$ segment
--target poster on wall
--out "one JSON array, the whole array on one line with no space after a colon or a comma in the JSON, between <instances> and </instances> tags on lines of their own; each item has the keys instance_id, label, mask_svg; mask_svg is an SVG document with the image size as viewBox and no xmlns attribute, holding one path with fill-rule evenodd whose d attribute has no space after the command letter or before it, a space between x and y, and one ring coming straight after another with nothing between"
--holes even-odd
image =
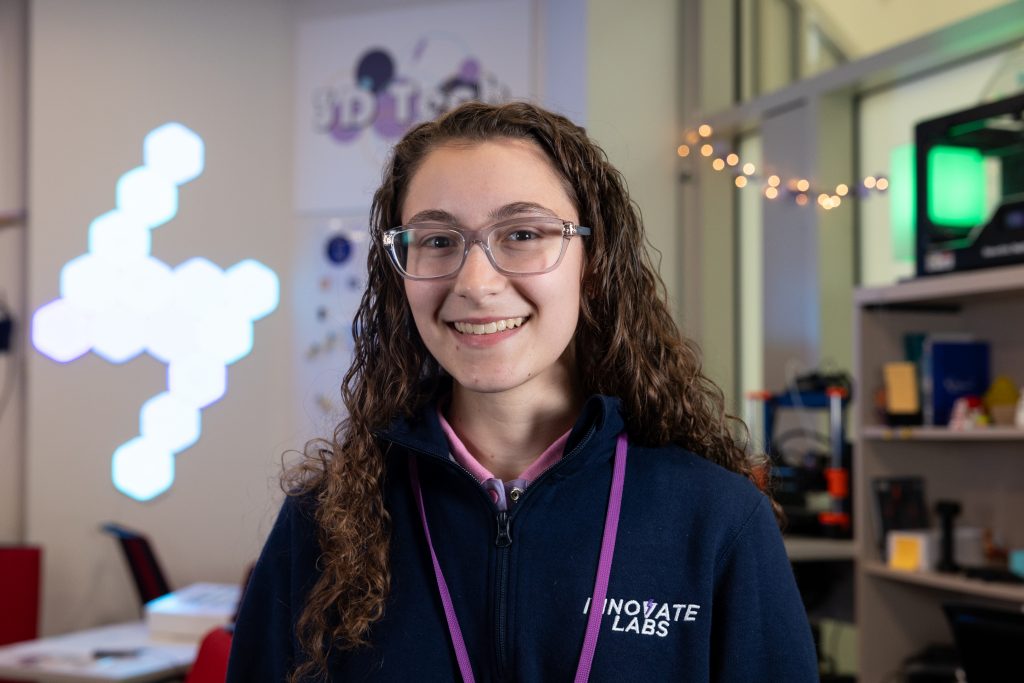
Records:
<instances>
[{"instance_id":1,"label":"poster on wall","mask_svg":"<svg viewBox=\"0 0 1024 683\"><path fill-rule=\"evenodd\" d=\"M389 149L413 124L431 119L465 100L499 102L531 96L531 73L536 53L532 41L530 0L491 0L484 2L442 4L305 21L297 26L295 209L300 213L331 213L367 210Z\"/></svg>"},{"instance_id":2,"label":"poster on wall","mask_svg":"<svg viewBox=\"0 0 1024 683\"><path fill-rule=\"evenodd\" d=\"M344 415L340 390L344 375L351 361L353 348L353 319L366 283L366 265L369 242L365 211L358 212L300 216L297 220L298 233L303 235L306 248L296 251L295 273L303 274L295 283L291 292L295 320L296 348L300 355L294 379L297 400L292 403L300 410L296 424L305 425L312 430L308 437L329 435Z\"/></svg>"}]
</instances>

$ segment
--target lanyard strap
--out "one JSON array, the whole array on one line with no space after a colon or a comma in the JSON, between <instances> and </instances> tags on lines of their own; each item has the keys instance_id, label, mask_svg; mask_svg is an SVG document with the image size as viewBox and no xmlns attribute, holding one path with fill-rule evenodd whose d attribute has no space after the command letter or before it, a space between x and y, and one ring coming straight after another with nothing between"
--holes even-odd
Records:
<instances>
[{"instance_id":1,"label":"lanyard strap","mask_svg":"<svg viewBox=\"0 0 1024 683\"><path fill-rule=\"evenodd\" d=\"M417 456L409 456L409 465L413 491L422 522L445 615L459 667L464 683L474 683L472 669L467 651L448 588L432 543L430 532L426 516L418 473Z\"/></svg>"},{"instance_id":2,"label":"lanyard strap","mask_svg":"<svg viewBox=\"0 0 1024 683\"><path fill-rule=\"evenodd\" d=\"M623 432L618 436L613 468L613 474L609 496L597 572L590 604L586 633L574 682L583 683L588 680L598 638L613 558L623 490L628 442ZM408 458L412 487L424 530L445 615L463 682L475 683L468 653L450 594L433 545L423 502L416 456Z\"/></svg>"},{"instance_id":3,"label":"lanyard strap","mask_svg":"<svg viewBox=\"0 0 1024 683\"><path fill-rule=\"evenodd\" d=\"M618 436L613 471L597 573L589 610L587 630L574 683L582 683L588 680L600 629L600 622L603 615L613 557L621 506L621 502L625 473L627 446L627 439L624 431Z\"/></svg>"}]
</instances>

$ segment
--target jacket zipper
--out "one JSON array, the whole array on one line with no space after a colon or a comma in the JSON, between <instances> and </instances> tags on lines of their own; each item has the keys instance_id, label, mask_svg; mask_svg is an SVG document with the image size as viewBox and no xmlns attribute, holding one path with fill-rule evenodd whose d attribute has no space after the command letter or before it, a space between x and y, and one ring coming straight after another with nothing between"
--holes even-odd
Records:
<instances>
[{"instance_id":1,"label":"jacket zipper","mask_svg":"<svg viewBox=\"0 0 1024 683\"><path fill-rule=\"evenodd\" d=\"M507 646L508 577L510 560L510 547L512 543L510 515L507 510L497 512L497 535L495 541L497 548L497 563L496 586L497 601L495 614L496 620L496 657L497 679L504 680L506 668Z\"/></svg>"}]
</instances>

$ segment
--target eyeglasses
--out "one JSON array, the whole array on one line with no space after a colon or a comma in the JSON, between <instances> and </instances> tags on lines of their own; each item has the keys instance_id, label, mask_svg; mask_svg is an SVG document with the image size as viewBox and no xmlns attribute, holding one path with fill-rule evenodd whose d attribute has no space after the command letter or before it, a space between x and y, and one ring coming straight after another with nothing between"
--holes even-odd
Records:
<instances>
[{"instance_id":1,"label":"eyeglasses","mask_svg":"<svg viewBox=\"0 0 1024 683\"><path fill-rule=\"evenodd\" d=\"M460 271L473 244L479 244L494 268L506 276L521 276L547 273L558 267L572 236L589 236L592 230L555 217L517 217L474 231L463 230L443 223L418 223L402 226L383 232L382 241L396 267L404 278L417 280L450 278Z\"/></svg>"}]
</instances>

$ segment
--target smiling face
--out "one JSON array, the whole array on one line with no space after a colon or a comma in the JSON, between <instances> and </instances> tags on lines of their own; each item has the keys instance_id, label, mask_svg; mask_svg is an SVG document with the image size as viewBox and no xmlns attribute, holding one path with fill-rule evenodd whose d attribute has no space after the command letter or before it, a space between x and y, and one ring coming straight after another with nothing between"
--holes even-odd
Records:
<instances>
[{"instance_id":1,"label":"smiling face","mask_svg":"<svg viewBox=\"0 0 1024 683\"><path fill-rule=\"evenodd\" d=\"M457 388L480 393L520 392L571 392L576 370L570 346L578 321L583 254L582 240L576 236L570 240L561 264L548 274L510 277L496 271L479 245L472 246L461 270L453 278L423 281L405 280L405 291L418 330L429 352L454 379ZM578 223L577 211L563 187L563 183L542 150L530 141L511 139L499 139L478 143L447 144L436 148L425 157L410 182L402 210L402 224L443 218L465 230L478 230L500 220L520 216L552 216Z\"/></svg>"}]
</instances>

